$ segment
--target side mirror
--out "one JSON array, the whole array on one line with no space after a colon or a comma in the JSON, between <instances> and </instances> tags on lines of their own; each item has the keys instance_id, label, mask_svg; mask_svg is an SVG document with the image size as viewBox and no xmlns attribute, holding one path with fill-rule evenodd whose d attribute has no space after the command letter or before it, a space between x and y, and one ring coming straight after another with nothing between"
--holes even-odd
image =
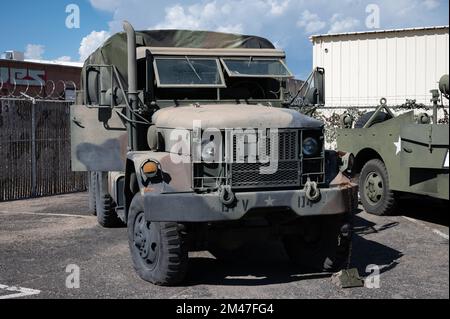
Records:
<instances>
[{"instance_id":1,"label":"side mirror","mask_svg":"<svg viewBox=\"0 0 450 319\"><path fill-rule=\"evenodd\" d=\"M315 70L314 79L314 86L317 90L317 97L316 104L321 105L325 105L325 69L323 68L318 68Z\"/></svg>"},{"instance_id":2,"label":"side mirror","mask_svg":"<svg viewBox=\"0 0 450 319\"><path fill-rule=\"evenodd\" d=\"M313 87L310 87L307 91L304 97L304 101L306 105L315 105L319 103L317 103L318 97L318 92L317 88Z\"/></svg>"},{"instance_id":3,"label":"side mirror","mask_svg":"<svg viewBox=\"0 0 450 319\"><path fill-rule=\"evenodd\" d=\"M86 97L86 104L88 105L100 107L113 107L122 104L124 101L122 92L117 85L113 74L113 70L111 66L105 66L88 66L86 69L85 87Z\"/></svg>"},{"instance_id":4,"label":"side mirror","mask_svg":"<svg viewBox=\"0 0 450 319\"><path fill-rule=\"evenodd\" d=\"M99 105L100 95L100 72L99 68L92 67L88 67L86 70L86 82L85 86L86 98L86 104L89 105Z\"/></svg>"}]
</instances>

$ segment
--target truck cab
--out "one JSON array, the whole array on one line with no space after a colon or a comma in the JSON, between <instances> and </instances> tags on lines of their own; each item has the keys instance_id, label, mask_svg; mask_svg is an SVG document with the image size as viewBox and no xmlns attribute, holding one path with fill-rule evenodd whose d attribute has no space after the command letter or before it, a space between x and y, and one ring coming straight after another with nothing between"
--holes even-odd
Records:
<instances>
[{"instance_id":1,"label":"truck cab","mask_svg":"<svg viewBox=\"0 0 450 319\"><path fill-rule=\"evenodd\" d=\"M90 198L92 210L97 216L100 224L106 227L127 226L131 254L136 271L145 280L158 285L173 285L182 282L187 270L189 250L208 250L219 259L236 259L236 252L244 243L274 237L282 240L291 259L302 268L330 271L342 267L348 259L351 241L351 216L357 204L357 188L339 170L339 153L325 150L323 123L286 107L286 81L293 77L286 64L284 51L276 49L269 41L260 37L212 32L177 30L160 30L136 32L129 23L124 23L125 32L114 36L88 58L83 69L84 91L79 93L71 112L72 128L72 170L90 172Z\"/></svg>"}]
</instances>

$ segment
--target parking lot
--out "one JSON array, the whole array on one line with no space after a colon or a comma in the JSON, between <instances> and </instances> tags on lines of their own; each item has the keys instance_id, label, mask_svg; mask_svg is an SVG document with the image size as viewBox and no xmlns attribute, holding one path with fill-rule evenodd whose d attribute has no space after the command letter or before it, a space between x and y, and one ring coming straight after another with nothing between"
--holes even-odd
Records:
<instances>
[{"instance_id":1,"label":"parking lot","mask_svg":"<svg viewBox=\"0 0 450 319\"><path fill-rule=\"evenodd\" d=\"M188 278L183 287L158 287L147 283L138 278L132 266L127 244L126 229L104 229L97 225L96 218L88 213L86 193L14 202L0 203L0 298L228 298L433 298L449 298L449 260L448 213L444 207L425 204L421 201L410 203L399 216L387 217L371 216L361 211L356 215L352 267L357 267L362 278L370 274L365 272L368 265L379 265L381 272L379 288L338 289L328 275L299 275L287 259L281 246L277 243L262 243L248 252L248 258L232 264L223 264L217 261L207 252L191 254ZM72 289L66 287L67 265L77 265L80 269L80 287Z\"/></svg>"}]
</instances>

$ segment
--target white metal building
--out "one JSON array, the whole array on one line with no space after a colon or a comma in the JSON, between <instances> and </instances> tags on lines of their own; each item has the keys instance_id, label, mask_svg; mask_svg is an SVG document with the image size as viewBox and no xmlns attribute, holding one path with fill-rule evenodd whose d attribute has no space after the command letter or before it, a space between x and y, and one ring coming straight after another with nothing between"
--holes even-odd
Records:
<instances>
[{"instance_id":1,"label":"white metal building","mask_svg":"<svg viewBox=\"0 0 450 319\"><path fill-rule=\"evenodd\" d=\"M429 90L438 88L438 82L441 76L449 73L449 26L377 31L319 35L310 37L313 44L313 61L314 67L325 67L325 76L326 106L339 108L374 106L378 104L381 97L388 98L388 105L400 105L405 103L407 99L415 99L419 103L429 105L431 96Z\"/></svg>"}]
</instances>

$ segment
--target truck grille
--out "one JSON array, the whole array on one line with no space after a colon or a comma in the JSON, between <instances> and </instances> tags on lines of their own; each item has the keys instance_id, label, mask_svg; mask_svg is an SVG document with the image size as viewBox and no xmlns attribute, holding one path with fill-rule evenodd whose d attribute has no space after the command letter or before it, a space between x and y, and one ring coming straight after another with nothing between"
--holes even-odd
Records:
<instances>
[{"instance_id":1,"label":"truck grille","mask_svg":"<svg viewBox=\"0 0 450 319\"><path fill-rule=\"evenodd\" d=\"M277 169L274 174L262 174L261 169L267 168L270 164L262 164L259 158L255 162L247 161L248 157L242 162L238 161L238 137L240 133L236 133L231 140L225 139L226 147L227 151L232 152L225 157L233 160L231 161L226 160L222 163L211 166L201 163L194 164L193 181L193 186L196 191L207 191L212 189L216 189L221 185L229 185L234 189L296 188L304 186L308 179L323 185L325 181L325 157L323 135L323 130L313 130L285 129L283 130L278 130L278 164ZM313 137L322 142L322 151L315 157L304 157L302 154L302 141L308 137ZM266 149L266 154L270 154L271 146L267 140L262 140L257 143L262 149ZM262 138L258 135L257 139Z\"/></svg>"},{"instance_id":2,"label":"truck grille","mask_svg":"<svg viewBox=\"0 0 450 319\"><path fill-rule=\"evenodd\" d=\"M301 167L299 145L299 130L284 130L278 132L278 160L278 166L275 174L261 174L261 168L268 167L270 164L252 163L236 163L237 159L237 136L233 136L233 162L230 166L231 170L230 183L233 188L259 188L282 187L293 187L301 185ZM270 154L270 144L265 141L259 141L261 147L266 149L266 154Z\"/></svg>"},{"instance_id":3,"label":"truck grille","mask_svg":"<svg viewBox=\"0 0 450 319\"><path fill-rule=\"evenodd\" d=\"M278 171L274 174L260 174L260 168L266 165L256 164L233 164L231 177L232 183L232 187L245 188L271 187L276 186L282 187L297 186L300 184L299 174L300 168L300 162L278 162Z\"/></svg>"}]
</instances>

